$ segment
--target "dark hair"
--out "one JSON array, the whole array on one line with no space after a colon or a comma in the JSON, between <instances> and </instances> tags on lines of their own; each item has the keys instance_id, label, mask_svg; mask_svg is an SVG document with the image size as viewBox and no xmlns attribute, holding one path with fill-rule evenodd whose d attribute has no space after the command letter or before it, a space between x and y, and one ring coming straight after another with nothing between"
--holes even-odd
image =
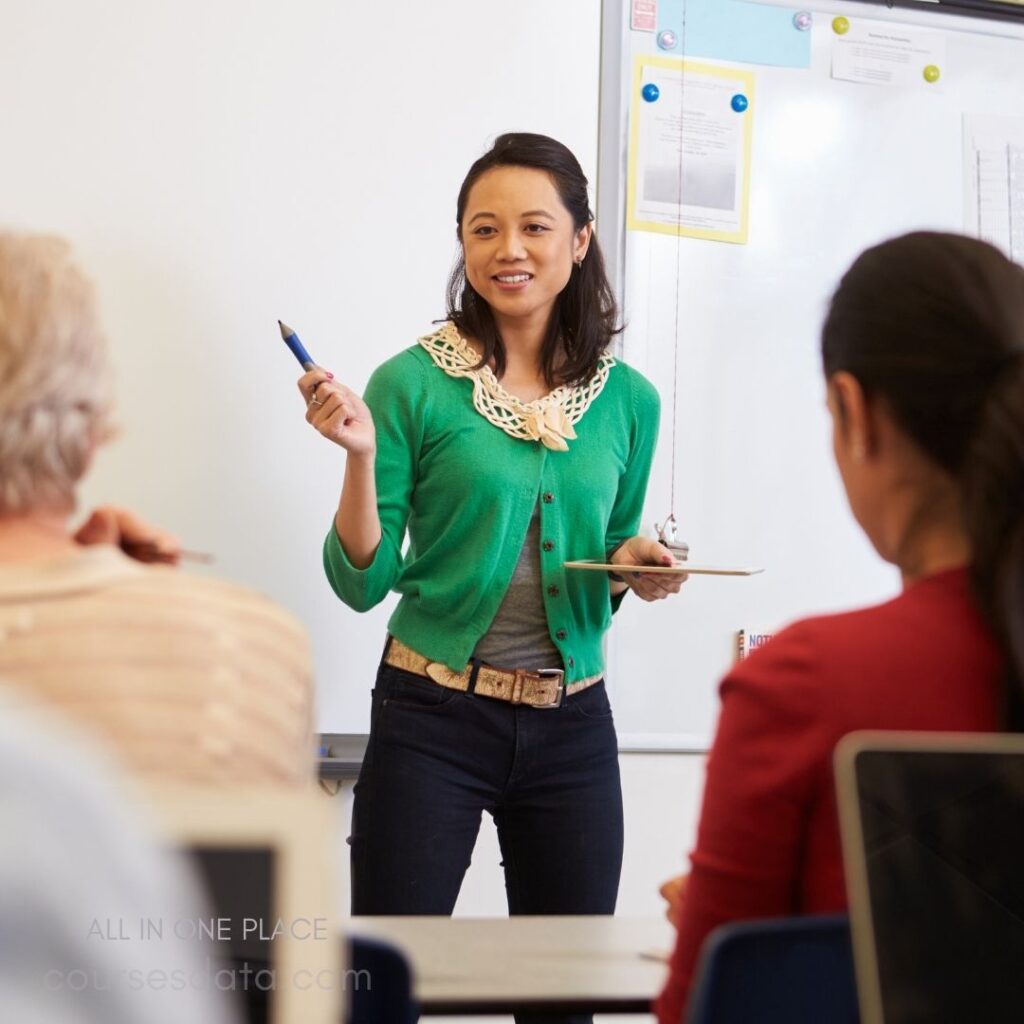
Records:
<instances>
[{"instance_id":1,"label":"dark hair","mask_svg":"<svg viewBox=\"0 0 1024 1024\"><path fill-rule=\"evenodd\" d=\"M573 267L568 284L557 297L541 352L541 365L547 383L583 383L594 375L600 358L614 335L621 331L616 304L596 237L592 237L583 263ZM570 214L577 232L594 219L588 203L587 181L575 156L563 144L543 135L527 133L500 134L489 151L474 162L460 188L455 219L460 232L469 192L478 179L494 167L515 166L539 169L549 174L561 201ZM464 254L461 247L447 287L448 317L462 334L474 337L484 346L480 366L493 359L497 375L502 377L506 364L505 347L488 303L474 290L466 278ZM565 361L556 364L561 353Z\"/></svg>"},{"instance_id":2,"label":"dark hair","mask_svg":"<svg viewBox=\"0 0 1024 1024\"><path fill-rule=\"evenodd\" d=\"M832 300L821 338L825 375L844 370L855 376L868 395L880 395L901 427L922 451L958 481L963 520L971 548L971 576L977 603L1006 654L1005 726L1024 731L1024 270L986 242L953 234L918 232L887 241L863 253L844 276Z\"/></svg>"}]
</instances>

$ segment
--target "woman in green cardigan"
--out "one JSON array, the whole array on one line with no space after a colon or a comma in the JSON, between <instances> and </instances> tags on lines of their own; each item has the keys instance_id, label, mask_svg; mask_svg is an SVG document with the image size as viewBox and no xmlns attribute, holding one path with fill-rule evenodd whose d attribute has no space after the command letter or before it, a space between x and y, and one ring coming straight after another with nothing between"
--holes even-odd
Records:
<instances>
[{"instance_id":1,"label":"woman in green cardigan","mask_svg":"<svg viewBox=\"0 0 1024 1024\"><path fill-rule=\"evenodd\" d=\"M649 602L679 590L680 580L648 573L619 578L563 569L566 560L608 559L621 564L670 564L670 552L653 540L636 536L658 427L658 394L648 381L607 353L618 326L615 304L592 227L585 176L568 148L542 135L504 134L470 170L458 196L457 221L462 255L449 284L449 316L443 325L382 365L371 377L364 400L319 367L299 380L311 425L348 452L342 495L323 553L327 576L340 599L359 612L374 606L392 589L401 593L374 693L370 743L356 792L352 840L354 913L450 913L485 809L498 823L511 913L610 913L614 907L621 856L621 807L614 731L602 677L602 637L627 588Z\"/></svg>"}]
</instances>

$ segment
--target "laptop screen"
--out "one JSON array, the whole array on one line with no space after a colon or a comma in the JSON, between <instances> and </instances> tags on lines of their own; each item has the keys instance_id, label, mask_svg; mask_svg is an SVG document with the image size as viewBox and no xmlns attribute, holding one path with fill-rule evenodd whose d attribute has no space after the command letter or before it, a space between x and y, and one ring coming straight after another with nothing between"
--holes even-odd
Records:
<instances>
[{"instance_id":1,"label":"laptop screen","mask_svg":"<svg viewBox=\"0 0 1024 1024\"><path fill-rule=\"evenodd\" d=\"M201 919L180 923L191 930L179 936L198 940L205 955L198 982L234 1001L240 1024L338 1024L347 982L344 945L336 924L335 901L329 858L336 824L331 810L318 793L286 787L201 787L185 785L160 785L146 788L147 808L157 809L156 819L168 843L191 854L206 889L207 903Z\"/></svg>"},{"instance_id":2,"label":"laptop screen","mask_svg":"<svg viewBox=\"0 0 1024 1024\"><path fill-rule=\"evenodd\" d=\"M247 1024L268 1024L275 1020L274 993L277 983L277 965L273 956L274 945L268 933L276 917L274 885L274 849L257 847L198 847L191 851L205 886L212 915L209 920L200 922L216 987L235 1003L240 1020Z\"/></svg>"},{"instance_id":3,"label":"laptop screen","mask_svg":"<svg viewBox=\"0 0 1024 1024\"><path fill-rule=\"evenodd\" d=\"M860 865L851 865L866 884L867 907L863 895L852 892L851 917L854 929L859 983L863 970L871 970L883 1024L984 1021L988 1024L1024 1021L1024 748L1015 751L971 749L946 750L859 749L853 759L860 826ZM874 944L873 956L863 957L864 939Z\"/></svg>"}]
</instances>

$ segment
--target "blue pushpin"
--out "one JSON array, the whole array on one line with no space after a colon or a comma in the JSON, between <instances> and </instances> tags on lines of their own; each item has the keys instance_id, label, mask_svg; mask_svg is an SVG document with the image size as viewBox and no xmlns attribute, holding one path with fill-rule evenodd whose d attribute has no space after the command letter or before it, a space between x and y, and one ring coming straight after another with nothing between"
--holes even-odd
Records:
<instances>
[{"instance_id":1,"label":"blue pushpin","mask_svg":"<svg viewBox=\"0 0 1024 1024\"><path fill-rule=\"evenodd\" d=\"M642 98L647 102L652 103L659 99L660 93L659 87L653 83L649 83L644 85L641 91Z\"/></svg>"},{"instance_id":2,"label":"blue pushpin","mask_svg":"<svg viewBox=\"0 0 1024 1024\"><path fill-rule=\"evenodd\" d=\"M731 100L731 106L734 111L738 113L742 113L748 108L749 102L746 96L742 94L735 94Z\"/></svg>"}]
</instances>

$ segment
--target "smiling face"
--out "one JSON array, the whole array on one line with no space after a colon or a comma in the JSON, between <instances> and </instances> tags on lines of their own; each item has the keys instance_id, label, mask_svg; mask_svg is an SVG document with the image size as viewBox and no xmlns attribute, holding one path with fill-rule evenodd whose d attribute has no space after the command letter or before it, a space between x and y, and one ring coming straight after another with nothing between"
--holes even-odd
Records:
<instances>
[{"instance_id":1,"label":"smiling face","mask_svg":"<svg viewBox=\"0 0 1024 1024\"><path fill-rule=\"evenodd\" d=\"M562 202L549 174L538 169L504 165L483 173L470 189L460 230L465 259L465 274L470 285L489 304L498 325L533 327L542 330L547 325L556 299L570 279L575 261L583 258L592 232L589 224L576 231L570 214Z\"/></svg>"}]
</instances>

